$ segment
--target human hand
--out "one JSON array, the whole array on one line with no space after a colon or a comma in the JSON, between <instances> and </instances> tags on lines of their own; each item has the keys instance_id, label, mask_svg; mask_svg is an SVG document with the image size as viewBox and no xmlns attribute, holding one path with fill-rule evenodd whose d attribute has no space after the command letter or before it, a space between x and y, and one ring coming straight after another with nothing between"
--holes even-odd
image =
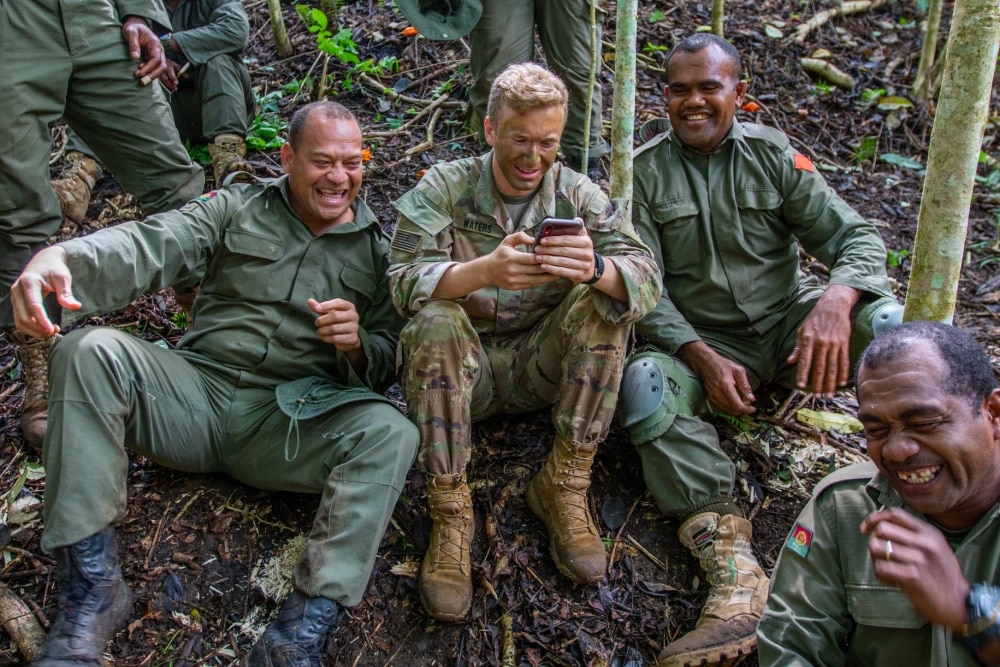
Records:
<instances>
[{"instance_id":1,"label":"human hand","mask_svg":"<svg viewBox=\"0 0 1000 667\"><path fill-rule=\"evenodd\" d=\"M185 75L186 66L184 67L170 59L166 59L166 67L163 73L160 77L161 84L171 93L176 92L179 85L179 79Z\"/></svg>"},{"instance_id":2,"label":"human hand","mask_svg":"<svg viewBox=\"0 0 1000 667\"><path fill-rule=\"evenodd\" d=\"M133 61L139 61L139 65L135 72L135 76L141 80L144 85L148 85L151 81L160 77L167 68L167 60L161 42L141 17L129 16L124 21L122 27L122 33L128 45L130 56Z\"/></svg>"},{"instance_id":3,"label":"human hand","mask_svg":"<svg viewBox=\"0 0 1000 667\"><path fill-rule=\"evenodd\" d=\"M797 365L796 384L799 389L816 393L825 398L831 398L838 387L846 385L850 378L851 364L849 354L851 327L850 313L859 296L858 290L842 285L833 285L828 287L817 301L812 310L798 329L795 347L786 362Z\"/></svg>"},{"instance_id":4,"label":"human hand","mask_svg":"<svg viewBox=\"0 0 1000 667\"><path fill-rule=\"evenodd\" d=\"M535 254L518 250L517 246L533 246L534 238L525 232L519 231L505 237L497 248L484 258L488 284L495 285L503 289L514 291L558 280L559 276L545 271L539 263Z\"/></svg>"},{"instance_id":5,"label":"human hand","mask_svg":"<svg viewBox=\"0 0 1000 667\"><path fill-rule=\"evenodd\" d=\"M55 293L61 306L70 310L78 310L82 305L71 293L72 278L67 263L65 250L58 246L51 246L40 251L31 259L11 288L10 297L16 327L24 333L39 338L46 338L60 332L60 327L52 323L45 310L43 300L48 293Z\"/></svg>"},{"instance_id":6,"label":"human hand","mask_svg":"<svg viewBox=\"0 0 1000 667\"><path fill-rule=\"evenodd\" d=\"M961 566L940 530L900 508L891 508L878 511L866 517L861 526L861 532L870 535L869 550L876 577L885 584L900 587L916 610L929 621L955 630L967 621L966 601L971 586L961 571Z\"/></svg>"},{"instance_id":7,"label":"human hand","mask_svg":"<svg viewBox=\"0 0 1000 667\"><path fill-rule=\"evenodd\" d=\"M543 237L534 248L534 255L541 268L547 273L561 277L565 277L575 283L585 282L594 277L595 269L593 243L584 226L577 235L559 235ZM581 223L583 219L577 218Z\"/></svg>"},{"instance_id":8,"label":"human hand","mask_svg":"<svg viewBox=\"0 0 1000 667\"><path fill-rule=\"evenodd\" d=\"M755 399L745 368L740 364L718 354L702 341L693 341L682 346L678 351L678 356L698 375L705 389L708 400L712 407L728 415L735 416L754 413L756 409L754 405Z\"/></svg>"},{"instance_id":9,"label":"human hand","mask_svg":"<svg viewBox=\"0 0 1000 667\"><path fill-rule=\"evenodd\" d=\"M338 350L345 353L356 351L362 348L359 332L359 316L354 304L346 300L337 298L322 302L309 298L306 303L318 316L315 321L317 333L323 341L333 345Z\"/></svg>"}]
</instances>

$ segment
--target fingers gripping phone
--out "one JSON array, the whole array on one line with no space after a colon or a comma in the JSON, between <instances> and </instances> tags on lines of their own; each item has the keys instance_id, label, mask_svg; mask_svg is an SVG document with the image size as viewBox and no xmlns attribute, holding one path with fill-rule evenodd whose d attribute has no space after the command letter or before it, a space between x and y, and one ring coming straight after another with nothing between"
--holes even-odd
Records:
<instances>
[{"instance_id":1,"label":"fingers gripping phone","mask_svg":"<svg viewBox=\"0 0 1000 667\"><path fill-rule=\"evenodd\" d=\"M534 245L538 246L540 242L543 238L565 235L578 235L583 226L582 222L574 219L556 218L549 217L542 220L536 234Z\"/></svg>"}]
</instances>

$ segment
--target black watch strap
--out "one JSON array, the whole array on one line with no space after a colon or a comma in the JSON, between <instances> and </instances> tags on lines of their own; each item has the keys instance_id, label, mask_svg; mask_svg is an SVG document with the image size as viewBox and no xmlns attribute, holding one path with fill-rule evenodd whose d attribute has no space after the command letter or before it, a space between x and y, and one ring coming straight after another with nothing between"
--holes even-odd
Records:
<instances>
[{"instance_id":1,"label":"black watch strap","mask_svg":"<svg viewBox=\"0 0 1000 667\"><path fill-rule=\"evenodd\" d=\"M588 280L581 283L587 285L592 285L601 279L604 273L605 265L603 257L595 251L594 254L594 276Z\"/></svg>"}]
</instances>

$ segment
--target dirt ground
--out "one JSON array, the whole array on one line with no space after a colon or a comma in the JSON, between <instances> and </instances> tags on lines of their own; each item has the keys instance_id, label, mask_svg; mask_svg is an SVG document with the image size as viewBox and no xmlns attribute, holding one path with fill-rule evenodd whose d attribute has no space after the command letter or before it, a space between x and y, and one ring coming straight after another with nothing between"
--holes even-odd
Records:
<instances>
[{"instance_id":1,"label":"dirt ground","mask_svg":"<svg viewBox=\"0 0 1000 667\"><path fill-rule=\"evenodd\" d=\"M576 665L630 667L651 663L664 643L693 628L706 592L694 561L676 542L677 523L662 519L644 486L634 449L617 426L597 455L591 497L611 559L608 576L597 586L573 586L553 567L543 526L530 514L522 495L526 482L545 460L553 432L546 413L479 422L475 428L476 456L470 469L477 526L473 550L475 601L469 622L449 625L432 621L421 609L415 577L430 530L422 478L413 471L384 538L364 602L351 610L327 648L327 665L372 666ZM909 96L920 50L919 15L911 5L888 4L882 9L835 20L796 44L790 38L795 28L833 1L803 4L782 0L729 0L726 33L743 55L755 111L742 111L739 118L782 128L798 150L811 157L842 196L880 229L890 253L890 274L904 299L922 184L922 172L883 155L892 154L925 164L933 114L925 105L890 110L878 97ZM130 462L128 515L118 532L125 576L139 597L130 624L109 646L108 663L125 666L227 665L243 654L278 606L260 587L282 594L281 566L311 522L316 497L260 492L221 476L196 476L168 471L137 457ZM407 21L387 2L343 2L338 19L356 44L360 60L398 58L398 66L359 75L331 57L327 95L346 104L360 116L371 152L362 193L387 225L394 219L389 203L410 188L427 166L482 149L465 128L468 48L464 42L431 42L402 35ZM857 407L849 390L826 402L775 387L760 393L760 409L752 421L716 420L726 448L738 465L737 496L754 523L754 550L770 571L791 524L818 478L865 455L861 437L821 431L795 419L801 407L848 415ZM0 496L8 503L7 525L0 525L0 588L7 586L46 628L58 611L53 559L39 549L44 476L38 455L23 442L18 425L23 388L21 367L7 338L0 339ZM999 98L994 91L970 222L956 321L988 346L1000 369L997 329L1000 317ZM321 77L316 42L290 5L283 7L297 55L277 59L263 1L247 0L252 42L246 55L255 86L285 120L316 91L308 82L297 93L286 84ZM638 41L642 64L637 83L637 124L664 115L662 50L709 21L710 4L646 2L639 8ZM118 327L172 345L184 331L170 290L88 323ZM82 233L140 215L134 202L107 174L98 184ZM803 70L798 60L824 49L828 60L859 81L850 91L819 82ZM604 90L606 120L612 99L613 49L607 46L599 81ZM0 666L21 664L21 656L8 635L0 629ZM261 172L277 175L277 151L250 154ZM609 14L603 39L613 44L615 2L603 2ZM399 129L444 92L448 101ZM823 275L823 266L804 256L805 269ZM433 139L419 152L407 152L426 140L430 119ZM54 143L57 153L65 136L55 127Z\"/></svg>"}]
</instances>

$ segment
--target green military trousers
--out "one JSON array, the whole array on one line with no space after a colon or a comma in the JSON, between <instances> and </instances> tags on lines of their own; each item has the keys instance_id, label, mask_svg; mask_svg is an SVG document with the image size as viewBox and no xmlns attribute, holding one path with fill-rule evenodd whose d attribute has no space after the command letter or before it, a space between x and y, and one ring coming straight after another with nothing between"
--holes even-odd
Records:
<instances>
[{"instance_id":1,"label":"green military trousers","mask_svg":"<svg viewBox=\"0 0 1000 667\"><path fill-rule=\"evenodd\" d=\"M202 65L192 67L180 81L178 89L172 93L166 93L173 116L174 122L182 140L194 143L209 141L221 134L235 134L245 138L255 111L255 104L248 69L238 58L228 54L222 54L211 59ZM66 151L75 150L95 158L100 157L72 131L67 138Z\"/></svg>"},{"instance_id":2,"label":"green military trousers","mask_svg":"<svg viewBox=\"0 0 1000 667\"><path fill-rule=\"evenodd\" d=\"M105 0L21 0L0 2L0 43L4 46L0 64L0 97L6 113L0 129L0 326L11 326L7 291L29 258L57 231L62 221L59 203L49 184L50 125L61 117L96 150L127 191L137 196L147 213L175 208L203 192L204 172L191 161L181 143L159 85L143 86L134 75L136 65L132 62L112 2Z\"/></svg>"},{"instance_id":3,"label":"green military trousers","mask_svg":"<svg viewBox=\"0 0 1000 667\"><path fill-rule=\"evenodd\" d=\"M564 154L575 157L582 156L585 139L583 132L587 99L591 100L589 154L590 158L603 156L609 151L601 136L602 120L602 93L599 78L595 82L592 98L589 93L591 62L590 0L483 0L482 16L468 37L471 45L470 68L473 81L470 102L480 124L486 115L490 88L498 73L512 63L529 62L535 60L535 30L536 24L548 67L559 75L567 87L569 100L567 121L561 142ZM597 9L597 42L600 46L603 10ZM582 172L580 163L566 162L571 168ZM482 127L477 128L482 137Z\"/></svg>"},{"instance_id":4,"label":"green military trousers","mask_svg":"<svg viewBox=\"0 0 1000 667\"><path fill-rule=\"evenodd\" d=\"M277 406L274 386L249 373L224 368L197 354L168 350L116 330L102 327L76 330L54 345L50 362L49 418L43 453L46 472L43 548L47 551L79 541L124 518L126 510L127 448L171 469L193 472L222 472L257 488L322 494L305 550L294 568L295 587L310 596L320 595L350 606L358 603L364 593L381 538L416 452L418 435L412 424L390 404L377 400L352 402L315 417L298 421L298 447L294 457L288 456L289 418Z\"/></svg>"},{"instance_id":5,"label":"green military trousers","mask_svg":"<svg viewBox=\"0 0 1000 667\"><path fill-rule=\"evenodd\" d=\"M572 289L562 303L526 332L480 336L471 325L468 315L458 302L434 299L425 304L401 331L401 346L405 365L403 387L410 417L420 430L421 444L417 462L424 472L434 475L463 473L471 457L471 422L497 414L518 414L552 406L552 419L556 432L568 440L587 443L603 440L610 426L618 394L623 362L631 327L607 324L595 309L591 288L580 284Z\"/></svg>"},{"instance_id":6,"label":"green military trousers","mask_svg":"<svg viewBox=\"0 0 1000 667\"><path fill-rule=\"evenodd\" d=\"M735 480L735 466L721 448L715 428L703 419L712 413L701 382L691 369L679 359L648 346L630 357L621 408L623 417L627 417L636 388L632 381L634 365L651 362L658 367L663 379L664 399L661 410L642 421L628 426L629 435L640 456L645 481L663 514L683 519L709 506L730 502ZM751 387L756 390L761 384L775 382L787 387L794 387L796 368L785 361L795 347L797 331L821 294L821 290L806 291L791 307L780 325L761 335L749 327L741 330L699 330L700 338L720 355L744 365ZM887 297L871 303L859 303L852 314L851 358L853 363L872 339L872 319L881 304L895 303Z\"/></svg>"}]
</instances>

